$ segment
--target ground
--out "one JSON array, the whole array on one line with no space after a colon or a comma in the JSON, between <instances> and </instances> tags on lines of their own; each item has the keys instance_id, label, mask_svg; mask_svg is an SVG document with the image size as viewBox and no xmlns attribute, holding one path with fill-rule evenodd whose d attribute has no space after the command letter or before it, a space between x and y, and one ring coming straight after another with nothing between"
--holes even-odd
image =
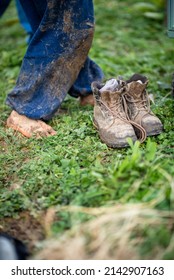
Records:
<instances>
[{"instance_id":1,"label":"ground","mask_svg":"<svg viewBox=\"0 0 174 280\"><path fill-rule=\"evenodd\" d=\"M150 229L145 221L145 229L138 231L139 237L146 237L138 256L147 258L150 250L153 251L153 246L168 252L167 257L161 256L161 258L174 258L174 248L169 246L174 235L173 226L168 217L173 217L174 203L174 171L173 167L174 147L174 121L173 100L171 94L171 85L173 72L174 40L167 37L166 31L165 6L160 7L160 1L147 1L156 4L155 11L159 13L149 15L147 6L143 9L135 5L141 1L125 0L121 1L111 0L107 1L95 0L96 26L95 36L90 55L102 68L107 78L121 76L127 79L134 73L139 73L147 76L149 80L148 92L153 95L155 102L152 106L152 110L161 120L164 126L164 131L161 135L149 138L142 144L129 142L130 147L125 149L111 149L101 142L93 125L93 110L90 106L80 107L79 101L68 96L62 105L61 113L56 115L49 123L57 133L57 135L42 139L26 138L6 127L6 120L11 111L5 104L6 95L14 86L26 48L26 36L19 24L13 3L0 21L0 92L0 142L1 146L0 161L0 231L6 231L22 240L28 245L31 254L36 251L41 241L53 237L58 239L68 232L74 231L75 226L89 223L98 218L95 211L102 211L102 209L122 206L126 208L130 205L144 205L153 211L158 210L164 218L160 228L153 224ZM158 243L154 237L159 236ZM77 207L74 213L73 207ZM156 216L159 212L154 212ZM90 209L99 209L94 211Z\"/></svg>"}]
</instances>

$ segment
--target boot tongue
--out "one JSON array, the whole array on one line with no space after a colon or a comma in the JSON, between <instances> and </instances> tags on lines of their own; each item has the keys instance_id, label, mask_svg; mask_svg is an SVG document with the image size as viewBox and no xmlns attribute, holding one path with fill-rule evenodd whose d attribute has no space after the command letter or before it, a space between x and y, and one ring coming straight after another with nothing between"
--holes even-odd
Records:
<instances>
[{"instance_id":1,"label":"boot tongue","mask_svg":"<svg viewBox=\"0 0 174 280\"><path fill-rule=\"evenodd\" d=\"M118 103L120 103L121 96L121 92L117 89L112 89L112 91L110 90L103 90L103 92L101 92L101 98L104 103L111 109Z\"/></svg>"},{"instance_id":2,"label":"boot tongue","mask_svg":"<svg viewBox=\"0 0 174 280\"><path fill-rule=\"evenodd\" d=\"M140 79L136 80L135 81L133 80L128 83L127 82L127 87L129 95L130 95L137 98L141 97L143 95L145 88L146 90L147 82L148 82L147 79L144 83L142 80L143 79Z\"/></svg>"},{"instance_id":3,"label":"boot tongue","mask_svg":"<svg viewBox=\"0 0 174 280\"><path fill-rule=\"evenodd\" d=\"M132 100L132 105L133 107L133 102L136 109L137 111L137 109L142 112L146 112L147 110L147 106L146 89L146 83L143 83L142 80L136 80L138 81L133 81L128 83L127 86L127 90L126 97L128 101Z\"/></svg>"}]
</instances>

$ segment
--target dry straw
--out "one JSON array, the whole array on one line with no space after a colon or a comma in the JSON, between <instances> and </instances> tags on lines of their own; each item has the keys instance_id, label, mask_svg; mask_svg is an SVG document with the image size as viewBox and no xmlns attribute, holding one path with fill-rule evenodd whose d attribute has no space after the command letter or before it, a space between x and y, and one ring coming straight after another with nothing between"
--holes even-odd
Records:
<instances>
[{"instance_id":1,"label":"dry straw","mask_svg":"<svg viewBox=\"0 0 174 280\"><path fill-rule=\"evenodd\" d=\"M128 204L126 205L119 205L106 208L87 208L70 206L61 208L61 211L67 211L71 213L85 213L95 216L92 220L75 226L60 237L56 239L52 239L48 238L47 242L42 243L42 248L39 253L34 257L37 259L44 259L48 260L55 259L103 259L107 260L114 259L122 260L127 259L162 259L169 254L174 253L174 235L172 231L174 228L174 213L156 210L150 207L146 204ZM161 230L167 232L168 239L159 244L159 242L155 242L156 237L154 236ZM148 241L150 242L155 241L152 247L149 251L144 247L148 245ZM143 253L143 248L145 249L146 253ZM150 236L146 233L150 231ZM152 238L149 241L148 238Z\"/></svg>"}]
</instances>

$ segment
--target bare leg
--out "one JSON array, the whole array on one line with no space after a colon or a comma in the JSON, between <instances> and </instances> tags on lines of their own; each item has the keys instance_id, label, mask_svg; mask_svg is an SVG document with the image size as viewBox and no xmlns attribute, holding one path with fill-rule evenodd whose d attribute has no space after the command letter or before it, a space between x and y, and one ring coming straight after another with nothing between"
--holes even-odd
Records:
<instances>
[{"instance_id":1,"label":"bare leg","mask_svg":"<svg viewBox=\"0 0 174 280\"><path fill-rule=\"evenodd\" d=\"M43 122L44 121L30 119L27 117L23 115L18 114L16 111L12 111L10 115L7 120L7 126L19 132L26 137L30 138L30 137L34 136L39 137L45 137L49 136L56 135L56 131L53 130L52 127Z\"/></svg>"}]
</instances>

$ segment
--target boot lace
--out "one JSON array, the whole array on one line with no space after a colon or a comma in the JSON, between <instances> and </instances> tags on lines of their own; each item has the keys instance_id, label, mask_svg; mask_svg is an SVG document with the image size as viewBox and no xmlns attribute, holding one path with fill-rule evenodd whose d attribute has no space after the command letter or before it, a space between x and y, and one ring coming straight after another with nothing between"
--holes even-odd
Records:
<instances>
[{"instance_id":1,"label":"boot lace","mask_svg":"<svg viewBox=\"0 0 174 280\"><path fill-rule=\"evenodd\" d=\"M141 118L140 123L141 125L142 118L146 115L150 114L153 115L153 114L150 109L150 99L145 91L142 95L142 99L141 97L139 98L135 98L137 99L132 98L129 94L125 93L123 97L126 101L127 102L134 104L136 104L136 108L137 110L136 117L141 111L141 113L144 112L144 114L141 114ZM125 109L127 118L129 118L129 115L131 115L130 110L130 109L127 105Z\"/></svg>"},{"instance_id":2,"label":"boot lace","mask_svg":"<svg viewBox=\"0 0 174 280\"><path fill-rule=\"evenodd\" d=\"M133 121L129 118L128 109L128 107L126 99L124 94L122 94L118 100L113 102L109 108L102 100L100 100L100 104L102 104L107 111L114 117L113 122L109 126L108 128L112 126L115 120L115 118L118 118L123 121L127 123L132 125L134 127L138 129L140 133L140 137L139 140L142 144L144 142L147 136L145 129L140 125ZM126 118L122 115L125 113ZM122 114L120 113L125 112ZM114 108L114 112L113 110Z\"/></svg>"}]
</instances>

